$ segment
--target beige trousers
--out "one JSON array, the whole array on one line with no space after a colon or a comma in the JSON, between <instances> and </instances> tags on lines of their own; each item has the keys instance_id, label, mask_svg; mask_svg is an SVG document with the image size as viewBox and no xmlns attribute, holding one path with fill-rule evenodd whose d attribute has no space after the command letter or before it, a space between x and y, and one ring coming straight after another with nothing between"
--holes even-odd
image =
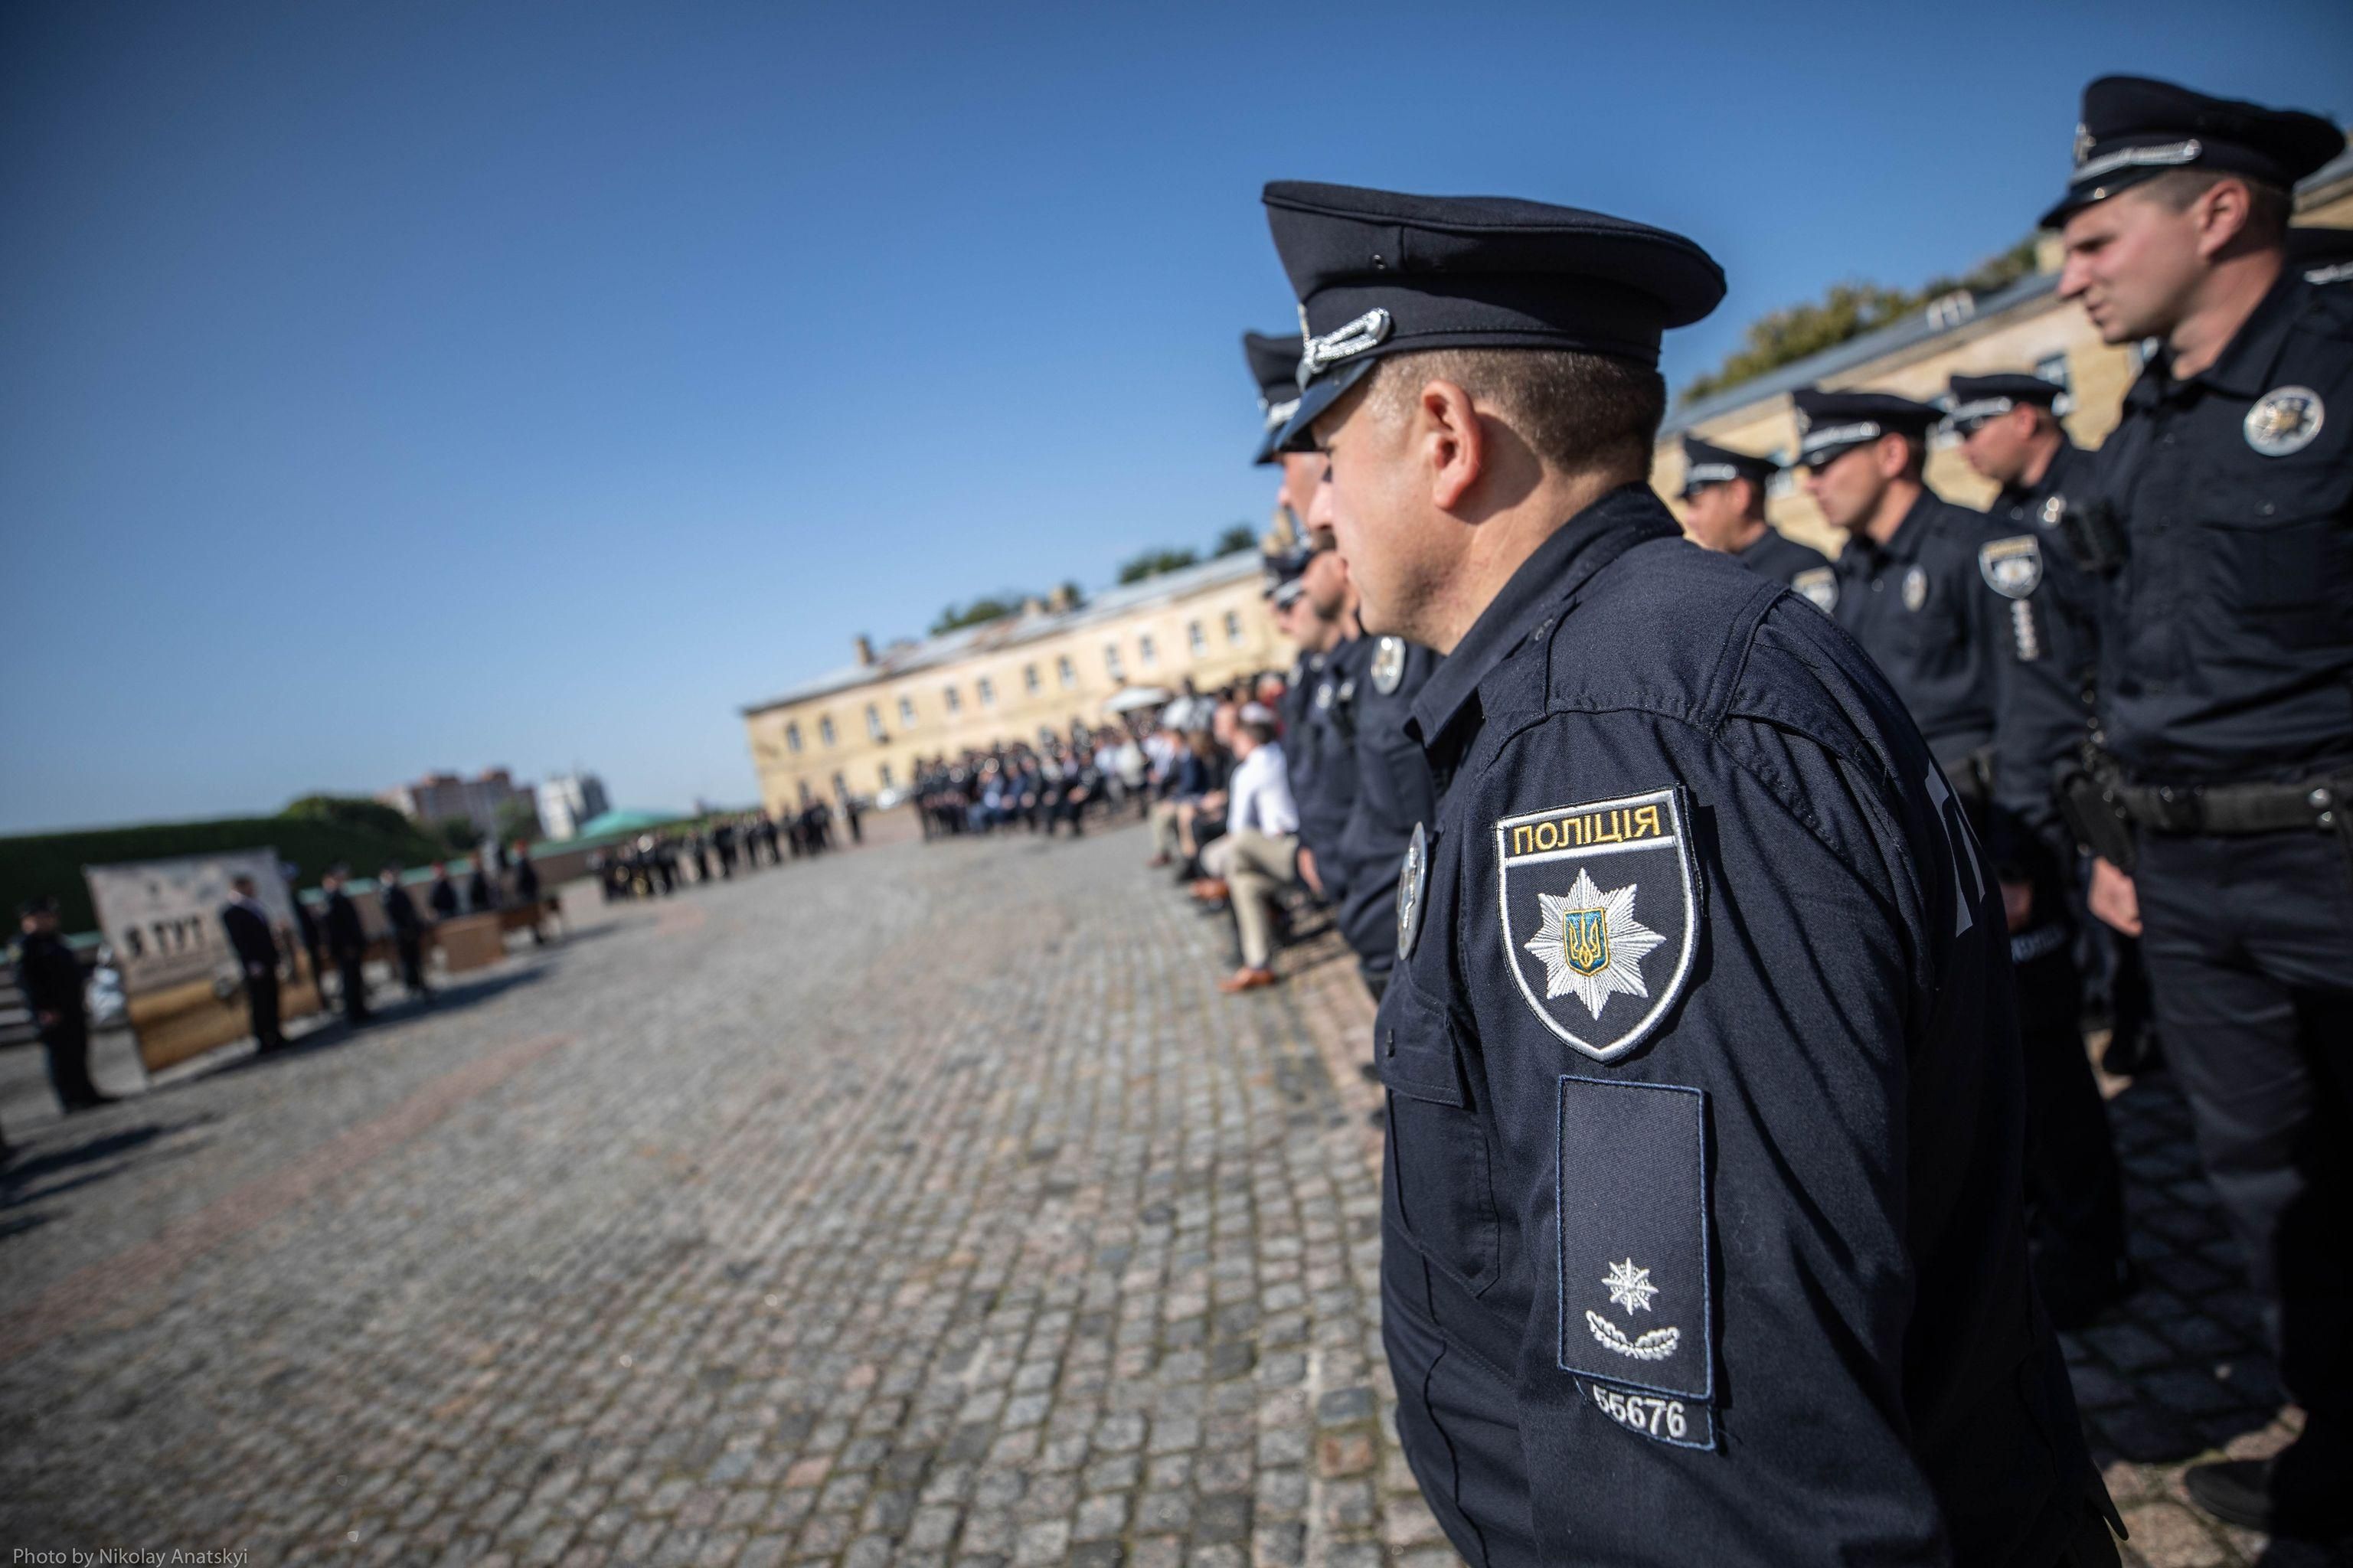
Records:
<instances>
[{"instance_id":1,"label":"beige trousers","mask_svg":"<svg viewBox=\"0 0 2353 1568\"><path fill-rule=\"evenodd\" d=\"M1274 910L1281 888L1297 879L1298 842L1295 834L1271 837L1246 828L1214 841L1202 852L1202 863L1210 875L1227 882L1246 967L1263 969L1271 965Z\"/></svg>"}]
</instances>

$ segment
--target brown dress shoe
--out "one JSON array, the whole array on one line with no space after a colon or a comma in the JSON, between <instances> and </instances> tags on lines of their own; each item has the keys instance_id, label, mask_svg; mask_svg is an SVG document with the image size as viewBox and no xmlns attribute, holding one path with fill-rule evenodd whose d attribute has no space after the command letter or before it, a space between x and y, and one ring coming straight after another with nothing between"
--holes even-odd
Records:
<instances>
[{"instance_id":1,"label":"brown dress shoe","mask_svg":"<svg viewBox=\"0 0 2353 1568\"><path fill-rule=\"evenodd\" d=\"M1229 897L1229 884L1224 880L1213 878L1204 878L1191 884L1190 892L1195 899L1207 902L1224 900Z\"/></svg>"},{"instance_id":2,"label":"brown dress shoe","mask_svg":"<svg viewBox=\"0 0 2353 1568\"><path fill-rule=\"evenodd\" d=\"M1221 991L1230 994L1278 984L1277 976L1269 969L1245 966L1219 981L1219 984Z\"/></svg>"}]
</instances>

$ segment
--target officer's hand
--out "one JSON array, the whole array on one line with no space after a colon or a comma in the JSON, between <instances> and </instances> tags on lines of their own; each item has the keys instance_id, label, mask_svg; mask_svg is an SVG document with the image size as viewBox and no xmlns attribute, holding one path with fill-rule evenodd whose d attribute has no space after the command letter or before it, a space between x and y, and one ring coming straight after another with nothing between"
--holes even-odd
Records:
<instances>
[{"instance_id":1,"label":"officer's hand","mask_svg":"<svg viewBox=\"0 0 2353 1568\"><path fill-rule=\"evenodd\" d=\"M2004 880L2000 883L2008 931L2014 933L2024 928L2032 917L2033 895L2031 883Z\"/></svg>"},{"instance_id":2,"label":"officer's hand","mask_svg":"<svg viewBox=\"0 0 2353 1568\"><path fill-rule=\"evenodd\" d=\"M2103 921L2127 936L2138 937L2143 931L2137 907L2137 891L2132 879L2104 858L2094 858L2088 900L2091 910Z\"/></svg>"},{"instance_id":3,"label":"officer's hand","mask_svg":"<svg viewBox=\"0 0 2353 1568\"><path fill-rule=\"evenodd\" d=\"M1308 888L1319 896L1324 894L1313 850L1302 846L1297 852L1297 865L1299 876Z\"/></svg>"}]
</instances>

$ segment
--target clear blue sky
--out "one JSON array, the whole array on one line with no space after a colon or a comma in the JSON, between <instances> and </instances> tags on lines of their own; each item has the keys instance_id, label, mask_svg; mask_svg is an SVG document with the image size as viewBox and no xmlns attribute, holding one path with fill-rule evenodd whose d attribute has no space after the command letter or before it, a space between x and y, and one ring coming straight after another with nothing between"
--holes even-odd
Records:
<instances>
[{"instance_id":1,"label":"clear blue sky","mask_svg":"<svg viewBox=\"0 0 2353 1568\"><path fill-rule=\"evenodd\" d=\"M1719 314L1669 342L1671 380L1714 363L1753 316L1850 276L1910 285L2004 247L2061 185L2081 82L2120 68L2353 118L2353 8L2339 1L1790 9L1712 5L1342 7L931 6L72 4L0 10L0 616L12 635L0 745L0 831L269 809L313 788L367 793L432 767L596 768L628 804L754 797L736 707L845 660L851 634L918 633L943 604L1006 585L1103 584L1124 555L1266 516L1269 483L1243 461L1256 426L1237 334L1293 318L1255 196L1270 176L1551 198L1668 225L1712 247L1732 279Z\"/></svg>"}]
</instances>

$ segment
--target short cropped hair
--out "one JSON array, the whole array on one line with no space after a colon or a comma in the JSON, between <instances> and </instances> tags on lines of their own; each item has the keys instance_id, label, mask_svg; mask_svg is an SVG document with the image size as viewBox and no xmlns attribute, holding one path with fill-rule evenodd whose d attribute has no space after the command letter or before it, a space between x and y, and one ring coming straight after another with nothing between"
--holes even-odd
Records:
<instances>
[{"instance_id":1,"label":"short cropped hair","mask_svg":"<svg viewBox=\"0 0 2353 1568\"><path fill-rule=\"evenodd\" d=\"M1277 726L1269 721L1252 720L1242 722L1239 727L1241 731L1250 736L1253 741L1261 745L1275 742L1278 733Z\"/></svg>"},{"instance_id":2,"label":"short cropped hair","mask_svg":"<svg viewBox=\"0 0 2353 1568\"><path fill-rule=\"evenodd\" d=\"M2244 232L2250 240L2270 247L2284 243L2294 210L2293 199L2287 191L2247 176L2209 168L2187 167L2168 170L2141 183L2137 189L2178 213L2184 210L2196 199L2223 179L2237 180L2250 194L2249 216Z\"/></svg>"},{"instance_id":3,"label":"short cropped hair","mask_svg":"<svg viewBox=\"0 0 2353 1568\"><path fill-rule=\"evenodd\" d=\"M1619 358L1570 351L1525 349L1444 349L1397 354L1378 363L1366 396L1389 416L1399 412L1430 379L1450 381L1494 408L1548 467L1567 474L1623 473L1635 478L1647 474L1667 397L1664 381L1655 369Z\"/></svg>"}]
</instances>

